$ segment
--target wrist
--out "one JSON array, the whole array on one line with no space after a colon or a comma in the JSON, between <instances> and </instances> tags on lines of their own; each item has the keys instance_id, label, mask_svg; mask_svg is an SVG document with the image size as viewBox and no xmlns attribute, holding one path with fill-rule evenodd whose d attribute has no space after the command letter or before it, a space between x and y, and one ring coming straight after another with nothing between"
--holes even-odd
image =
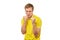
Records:
<instances>
[{"instance_id":1,"label":"wrist","mask_svg":"<svg viewBox=\"0 0 60 40\"><path fill-rule=\"evenodd\" d=\"M26 27L27 23L28 22L24 22L24 26Z\"/></svg>"}]
</instances>

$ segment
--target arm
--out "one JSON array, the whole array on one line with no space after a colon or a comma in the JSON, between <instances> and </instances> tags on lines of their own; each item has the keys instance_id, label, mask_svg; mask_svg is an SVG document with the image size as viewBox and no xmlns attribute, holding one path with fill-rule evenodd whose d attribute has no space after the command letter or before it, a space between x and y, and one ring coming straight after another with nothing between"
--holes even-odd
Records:
<instances>
[{"instance_id":1,"label":"arm","mask_svg":"<svg viewBox=\"0 0 60 40\"><path fill-rule=\"evenodd\" d=\"M22 35L23 34L27 33L26 32L26 23L25 21L21 28Z\"/></svg>"},{"instance_id":2,"label":"arm","mask_svg":"<svg viewBox=\"0 0 60 40\"><path fill-rule=\"evenodd\" d=\"M35 37L40 36L41 26L41 20L39 19L38 18L36 22L36 19L32 18L32 22L33 28L33 32L35 36Z\"/></svg>"},{"instance_id":3,"label":"arm","mask_svg":"<svg viewBox=\"0 0 60 40\"><path fill-rule=\"evenodd\" d=\"M40 32L40 28L37 28L34 22L33 25L33 32L36 38Z\"/></svg>"},{"instance_id":4,"label":"arm","mask_svg":"<svg viewBox=\"0 0 60 40\"><path fill-rule=\"evenodd\" d=\"M23 23L21 29L22 34L25 34L26 33L26 29L27 21L27 17L25 15L23 18Z\"/></svg>"}]
</instances>

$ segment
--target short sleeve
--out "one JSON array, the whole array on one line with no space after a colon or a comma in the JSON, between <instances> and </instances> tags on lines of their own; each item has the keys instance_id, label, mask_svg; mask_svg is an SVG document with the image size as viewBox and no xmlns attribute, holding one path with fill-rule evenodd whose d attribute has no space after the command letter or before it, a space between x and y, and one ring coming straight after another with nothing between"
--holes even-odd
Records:
<instances>
[{"instance_id":1,"label":"short sleeve","mask_svg":"<svg viewBox=\"0 0 60 40\"><path fill-rule=\"evenodd\" d=\"M40 28L42 25L42 20L39 18L37 18L36 23L37 28Z\"/></svg>"},{"instance_id":2,"label":"short sleeve","mask_svg":"<svg viewBox=\"0 0 60 40\"><path fill-rule=\"evenodd\" d=\"M24 21L22 17L21 24L22 26L24 23Z\"/></svg>"}]
</instances>

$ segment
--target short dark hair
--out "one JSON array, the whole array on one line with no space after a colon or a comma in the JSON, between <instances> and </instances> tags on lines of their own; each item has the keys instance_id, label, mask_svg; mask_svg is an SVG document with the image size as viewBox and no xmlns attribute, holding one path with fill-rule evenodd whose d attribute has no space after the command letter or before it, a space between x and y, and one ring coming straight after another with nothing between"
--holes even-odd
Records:
<instances>
[{"instance_id":1,"label":"short dark hair","mask_svg":"<svg viewBox=\"0 0 60 40\"><path fill-rule=\"evenodd\" d=\"M32 7L32 10L34 10L34 6L31 4L29 3L25 5L25 9L28 8Z\"/></svg>"}]
</instances>

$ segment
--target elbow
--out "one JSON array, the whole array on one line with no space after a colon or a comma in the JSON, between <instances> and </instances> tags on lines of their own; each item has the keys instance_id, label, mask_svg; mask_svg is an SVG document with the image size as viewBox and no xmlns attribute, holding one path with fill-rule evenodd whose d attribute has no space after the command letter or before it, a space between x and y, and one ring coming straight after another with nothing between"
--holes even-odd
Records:
<instances>
[{"instance_id":1,"label":"elbow","mask_svg":"<svg viewBox=\"0 0 60 40\"><path fill-rule=\"evenodd\" d=\"M39 33L36 29L34 30L33 31L34 35L37 36L38 36L38 32Z\"/></svg>"},{"instance_id":2,"label":"elbow","mask_svg":"<svg viewBox=\"0 0 60 40\"><path fill-rule=\"evenodd\" d=\"M25 35L26 31L21 31L23 35L24 33Z\"/></svg>"},{"instance_id":3,"label":"elbow","mask_svg":"<svg viewBox=\"0 0 60 40\"><path fill-rule=\"evenodd\" d=\"M34 31L34 35L37 36L38 34L38 32L36 31Z\"/></svg>"},{"instance_id":4,"label":"elbow","mask_svg":"<svg viewBox=\"0 0 60 40\"><path fill-rule=\"evenodd\" d=\"M40 35L40 29L37 29L33 31L35 36L35 37L39 37Z\"/></svg>"},{"instance_id":5,"label":"elbow","mask_svg":"<svg viewBox=\"0 0 60 40\"><path fill-rule=\"evenodd\" d=\"M26 32L26 30L25 29L21 29L22 34L25 34Z\"/></svg>"}]
</instances>

